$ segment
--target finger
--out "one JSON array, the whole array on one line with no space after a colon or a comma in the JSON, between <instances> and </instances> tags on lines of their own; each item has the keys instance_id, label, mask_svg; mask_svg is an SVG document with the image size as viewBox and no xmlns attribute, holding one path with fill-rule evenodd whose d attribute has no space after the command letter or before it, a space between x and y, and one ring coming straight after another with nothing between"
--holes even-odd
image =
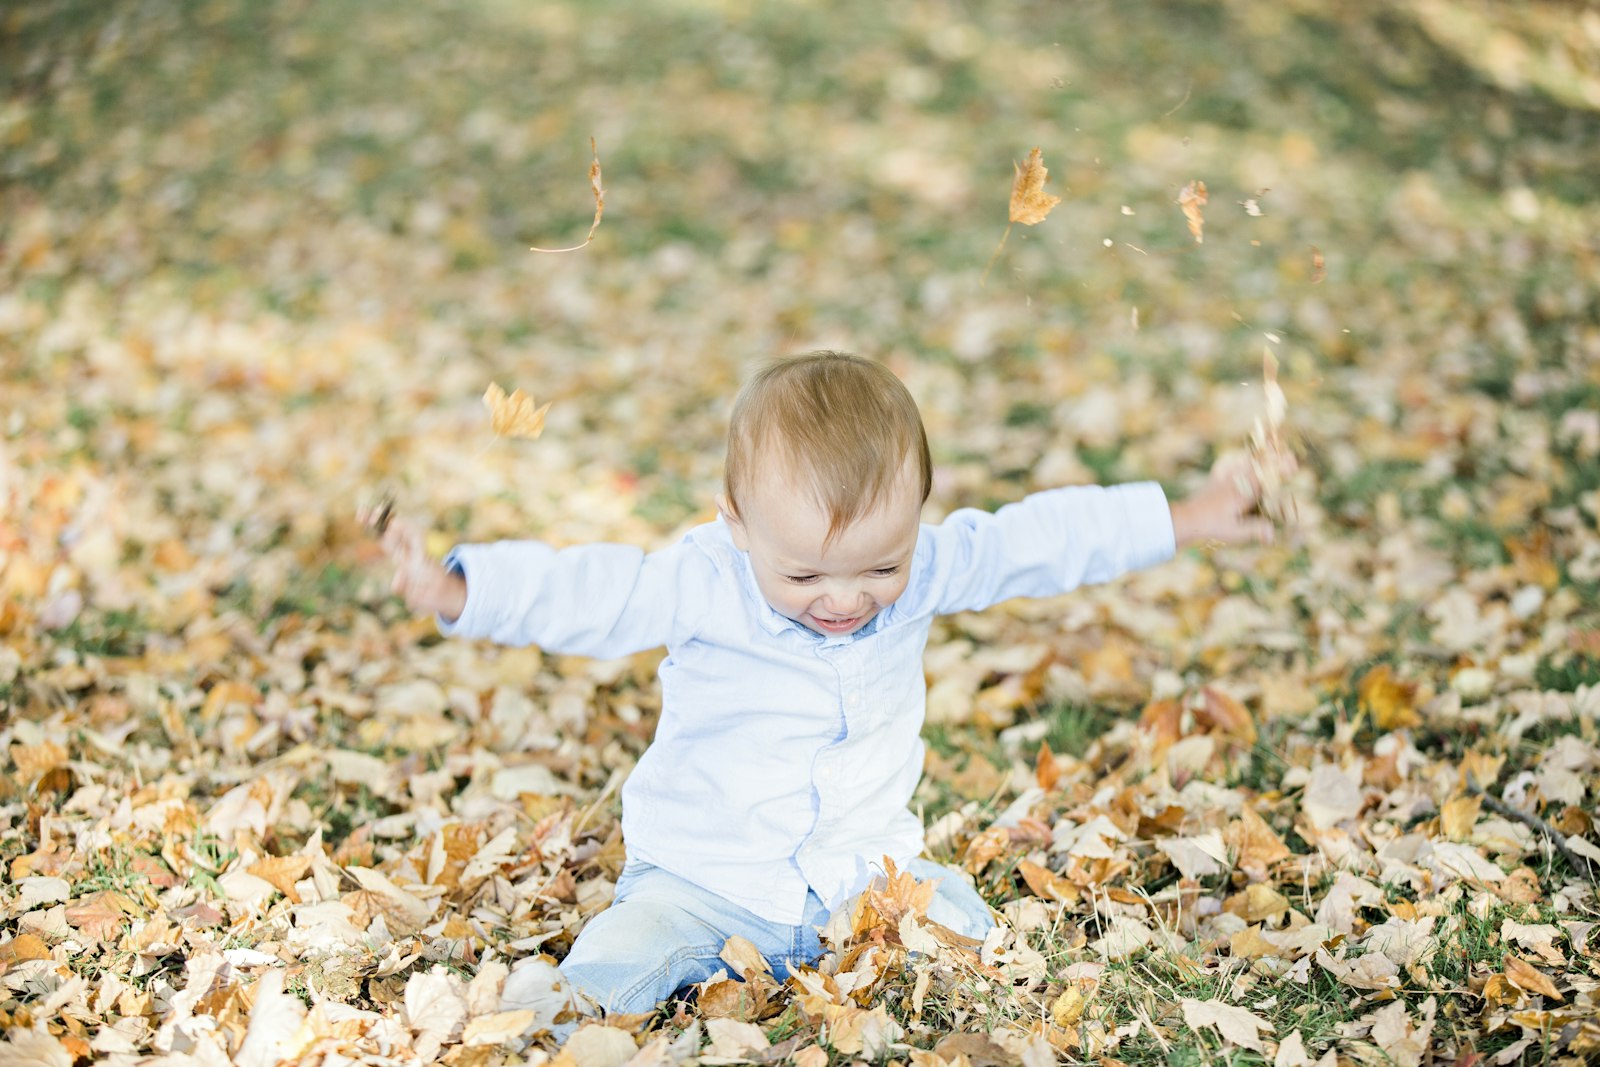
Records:
<instances>
[{"instance_id":1,"label":"finger","mask_svg":"<svg viewBox=\"0 0 1600 1067\"><path fill-rule=\"evenodd\" d=\"M1254 520L1241 523L1241 529L1245 539L1264 545L1271 544L1275 541L1277 532L1275 526L1268 520Z\"/></svg>"}]
</instances>

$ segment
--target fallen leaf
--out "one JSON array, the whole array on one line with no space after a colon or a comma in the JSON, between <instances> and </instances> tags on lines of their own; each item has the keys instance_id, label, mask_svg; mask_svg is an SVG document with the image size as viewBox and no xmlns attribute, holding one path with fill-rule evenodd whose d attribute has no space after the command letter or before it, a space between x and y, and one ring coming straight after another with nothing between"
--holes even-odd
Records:
<instances>
[{"instance_id":1,"label":"fallen leaf","mask_svg":"<svg viewBox=\"0 0 1600 1067\"><path fill-rule=\"evenodd\" d=\"M747 979L754 975L770 975L771 971L770 964L752 942L736 935L728 939L719 955L741 979Z\"/></svg>"},{"instance_id":2,"label":"fallen leaf","mask_svg":"<svg viewBox=\"0 0 1600 1067\"><path fill-rule=\"evenodd\" d=\"M1227 1041L1262 1054L1264 1049L1260 1035L1261 1031L1272 1032L1271 1024L1244 1008L1227 1004L1219 1000L1201 1001L1182 997L1181 1002L1185 1024L1197 1031L1204 1027L1212 1027Z\"/></svg>"},{"instance_id":3,"label":"fallen leaf","mask_svg":"<svg viewBox=\"0 0 1600 1067\"><path fill-rule=\"evenodd\" d=\"M303 1029L307 1011L298 997L284 991L285 975L284 970L274 969L266 972L256 984L245 1036L235 1056L237 1067L273 1067L285 1060L295 1061L314 1037Z\"/></svg>"},{"instance_id":4,"label":"fallen leaf","mask_svg":"<svg viewBox=\"0 0 1600 1067\"><path fill-rule=\"evenodd\" d=\"M526 1009L515 1011L497 1012L472 1018L467 1022L462 1037L462 1043L467 1046L503 1045L515 1042L536 1022L536 1012Z\"/></svg>"},{"instance_id":5,"label":"fallen leaf","mask_svg":"<svg viewBox=\"0 0 1600 1067\"><path fill-rule=\"evenodd\" d=\"M65 916L67 921L88 936L102 941L113 939L120 934L122 926L137 910L132 901L124 894L109 890L103 890L66 907Z\"/></svg>"},{"instance_id":6,"label":"fallen leaf","mask_svg":"<svg viewBox=\"0 0 1600 1067\"><path fill-rule=\"evenodd\" d=\"M0 1046L0 1059L9 1067L73 1067L74 1057L57 1038L42 1029L8 1028L4 1042Z\"/></svg>"},{"instance_id":7,"label":"fallen leaf","mask_svg":"<svg viewBox=\"0 0 1600 1067\"><path fill-rule=\"evenodd\" d=\"M550 409L551 403L536 407L532 397L519 388L508 395L497 383L491 383L482 399L490 413L492 430L496 436L517 438L536 439L542 434L546 412Z\"/></svg>"},{"instance_id":8,"label":"fallen leaf","mask_svg":"<svg viewBox=\"0 0 1600 1067\"><path fill-rule=\"evenodd\" d=\"M1198 879L1223 873L1228 867L1227 849L1220 831L1213 830L1201 835L1189 837L1162 838L1155 842L1157 849L1166 855L1184 878Z\"/></svg>"},{"instance_id":9,"label":"fallen leaf","mask_svg":"<svg viewBox=\"0 0 1600 1067\"><path fill-rule=\"evenodd\" d=\"M734 1060L746 1057L749 1053L770 1047L770 1043L761 1027L753 1023L724 1018L706 1020L705 1024L710 1043L706 1050L707 1054Z\"/></svg>"},{"instance_id":10,"label":"fallen leaf","mask_svg":"<svg viewBox=\"0 0 1600 1067\"><path fill-rule=\"evenodd\" d=\"M633 1036L626 1030L598 1023L589 1023L574 1032L567 1040L558 1056L550 1061L551 1067L621 1067L631 1059L638 1050Z\"/></svg>"},{"instance_id":11,"label":"fallen leaf","mask_svg":"<svg viewBox=\"0 0 1600 1067\"><path fill-rule=\"evenodd\" d=\"M1358 686L1359 706L1370 715L1376 728L1384 732L1419 726L1422 720L1415 706L1418 687L1416 683L1396 678L1388 664L1380 664L1364 674Z\"/></svg>"},{"instance_id":12,"label":"fallen leaf","mask_svg":"<svg viewBox=\"0 0 1600 1067\"><path fill-rule=\"evenodd\" d=\"M1504 973L1511 983L1524 991L1541 995L1556 1001L1564 999L1550 978L1527 961L1512 953L1507 953L1504 958Z\"/></svg>"},{"instance_id":13,"label":"fallen leaf","mask_svg":"<svg viewBox=\"0 0 1600 1067\"><path fill-rule=\"evenodd\" d=\"M588 174L595 203L595 214L589 231L582 243L570 247L553 249L533 246L532 251L549 253L574 251L584 248L591 242L603 216L604 206L604 190L602 184L601 168L594 138L591 138L592 161Z\"/></svg>"}]
</instances>

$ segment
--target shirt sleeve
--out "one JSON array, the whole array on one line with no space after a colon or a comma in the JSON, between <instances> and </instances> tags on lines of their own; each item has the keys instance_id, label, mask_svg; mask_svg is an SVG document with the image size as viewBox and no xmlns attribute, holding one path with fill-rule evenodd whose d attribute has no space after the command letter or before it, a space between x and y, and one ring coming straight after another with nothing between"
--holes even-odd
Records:
<instances>
[{"instance_id":1,"label":"shirt sleeve","mask_svg":"<svg viewBox=\"0 0 1600 1067\"><path fill-rule=\"evenodd\" d=\"M456 545L443 564L464 575L468 597L462 614L453 624L438 620L442 634L489 639L504 645L537 645L551 652L613 658L689 639L709 609L717 583L717 565L702 549L688 541L648 555L637 547L618 544L593 544L557 549L536 540Z\"/></svg>"},{"instance_id":2,"label":"shirt sleeve","mask_svg":"<svg viewBox=\"0 0 1600 1067\"><path fill-rule=\"evenodd\" d=\"M1129 571L1169 560L1176 549L1170 509L1159 484L1148 482L1109 487L1067 487L1039 492L993 512L967 508L952 513L941 525L923 529L927 544L925 577L929 606L938 614L980 609L1019 596L1039 597L1057 595L1084 584L1107 581Z\"/></svg>"}]
</instances>

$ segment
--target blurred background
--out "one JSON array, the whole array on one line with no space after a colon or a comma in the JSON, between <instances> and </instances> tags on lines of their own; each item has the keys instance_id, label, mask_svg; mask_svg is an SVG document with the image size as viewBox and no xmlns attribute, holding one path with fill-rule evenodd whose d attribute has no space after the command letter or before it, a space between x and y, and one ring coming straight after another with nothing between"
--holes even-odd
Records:
<instances>
[{"instance_id":1,"label":"blurred background","mask_svg":"<svg viewBox=\"0 0 1600 1067\"><path fill-rule=\"evenodd\" d=\"M941 473L929 514L1068 482L1156 477L1179 491L1259 415L1263 349L1278 355L1293 428L1318 482L1305 507L1322 551L1289 550L1276 565L1307 574L1291 623L1378 600L1380 637L1471 568L1526 566L1517 582L1594 591L1600 335L1596 160L1600 160L1600 15L1583 3L1438 0L1327 5L1279 0L975 4L936 0L891 4L445 0L417 3L27 0L0 14L0 361L4 361L2 573L14 679L62 646L142 651L235 616L345 619L381 605L385 577L352 513L386 485L446 543L519 534L657 542L710 512L730 396L756 360L820 346L855 350L890 362L923 403ZM479 399L490 380L555 402L541 441L494 441ZM1038 145L1061 203L1044 223L1005 234L1013 164ZM579 242L591 221L590 137L603 167L607 210L592 245L564 255L528 251ZM1177 191L1198 178L1210 189L1202 244L1186 228Z\"/></svg>"}]
</instances>

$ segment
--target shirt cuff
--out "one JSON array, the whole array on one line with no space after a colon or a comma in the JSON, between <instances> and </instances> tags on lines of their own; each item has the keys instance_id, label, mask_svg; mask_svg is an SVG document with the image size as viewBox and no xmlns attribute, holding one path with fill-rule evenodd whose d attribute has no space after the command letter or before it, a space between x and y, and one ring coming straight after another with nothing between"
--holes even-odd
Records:
<instances>
[{"instance_id":1,"label":"shirt cuff","mask_svg":"<svg viewBox=\"0 0 1600 1067\"><path fill-rule=\"evenodd\" d=\"M1155 482L1139 482L1116 487L1115 491L1121 496L1127 519L1127 529L1130 540L1127 548L1129 569L1149 567L1172 559L1176 553L1176 540L1170 505L1161 486Z\"/></svg>"},{"instance_id":2,"label":"shirt cuff","mask_svg":"<svg viewBox=\"0 0 1600 1067\"><path fill-rule=\"evenodd\" d=\"M470 580L467 562L472 545L458 545L453 547L441 563L447 572L461 576L466 583L467 599L460 615L453 623L436 614L435 621L440 633L445 636L471 636L478 632L472 624L476 615L482 615L484 596L483 583Z\"/></svg>"}]
</instances>

